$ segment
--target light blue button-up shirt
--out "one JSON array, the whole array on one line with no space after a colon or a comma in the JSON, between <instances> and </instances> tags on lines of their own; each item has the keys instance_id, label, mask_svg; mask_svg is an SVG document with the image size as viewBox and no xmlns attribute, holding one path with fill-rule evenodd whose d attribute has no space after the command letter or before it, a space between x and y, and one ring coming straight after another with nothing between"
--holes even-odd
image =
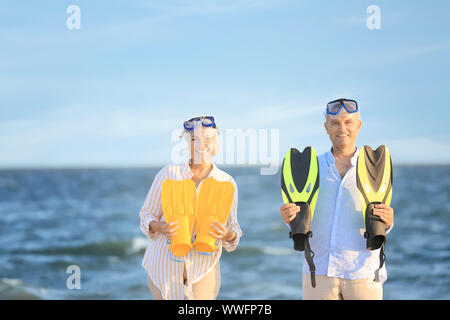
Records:
<instances>
[{"instance_id":1,"label":"light blue button-up shirt","mask_svg":"<svg viewBox=\"0 0 450 320\"><path fill-rule=\"evenodd\" d=\"M356 165L358 154L358 148L351 160L352 166L342 179L335 165L335 160L331 150L318 156L320 179L319 191L311 228L313 235L310 239L310 245L315 254L314 259L317 274L354 280L374 277L375 270L379 267L379 249L373 251L366 249L366 241L364 237L365 227L361 204L356 182ZM380 272L380 281L384 282L387 278L386 269L384 265ZM309 274L309 267L303 254L303 272ZM391 230L392 226L387 232Z\"/></svg>"}]
</instances>

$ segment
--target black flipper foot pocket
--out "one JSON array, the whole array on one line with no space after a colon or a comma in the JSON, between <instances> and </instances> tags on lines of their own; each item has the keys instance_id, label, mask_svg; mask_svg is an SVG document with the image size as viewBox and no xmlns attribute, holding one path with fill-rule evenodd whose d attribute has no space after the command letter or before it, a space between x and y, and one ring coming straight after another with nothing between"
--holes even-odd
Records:
<instances>
[{"instance_id":1,"label":"black flipper foot pocket","mask_svg":"<svg viewBox=\"0 0 450 320\"><path fill-rule=\"evenodd\" d=\"M366 210L365 216L366 231L365 236L367 240L367 249L374 250L380 248L385 241L386 238L385 225L381 219L377 216L373 214L373 210L375 205L380 203L369 203Z\"/></svg>"},{"instance_id":2,"label":"black flipper foot pocket","mask_svg":"<svg viewBox=\"0 0 450 320\"><path fill-rule=\"evenodd\" d=\"M311 226L311 212L310 207L307 203L303 202L296 202L295 204L300 206L300 211L295 218L290 224L291 231L290 236L293 240L294 245L294 249L298 251L305 251L305 241L304 243L305 238L309 237L310 230Z\"/></svg>"}]
</instances>

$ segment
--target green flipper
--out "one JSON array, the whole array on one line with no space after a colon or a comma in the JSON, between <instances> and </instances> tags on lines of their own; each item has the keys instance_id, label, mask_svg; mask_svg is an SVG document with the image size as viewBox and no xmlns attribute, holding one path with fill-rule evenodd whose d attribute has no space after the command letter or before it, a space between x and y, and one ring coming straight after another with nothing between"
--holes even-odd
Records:
<instances>
[{"instance_id":1,"label":"green flipper","mask_svg":"<svg viewBox=\"0 0 450 320\"><path fill-rule=\"evenodd\" d=\"M291 231L288 235L293 239L294 245L294 249L300 251L305 251L305 257L308 263L311 274L311 282L313 287L315 287L315 266L313 260L314 254L311 250L309 243L309 238L312 237L311 224L313 217L319 189L319 166L316 151L311 147L306 147L301 154L296 148L291 148L287 153L282 163L281 184L281 190L284 203L294 203L300 206L300 211L295 218L290 224Z\"/></svg>"},{"instance_id":2,"label":"green flipper","mask_svg":"<svg viewBox=\"0 0 450 320\"><path fill-rule=\"evenodd\" d=\"M366 249L373 250L380 248L380 265L375 274L375 281L379 282L379 272L383 265L385 260L384 250L386 238L385 226L381 219L377 216L373 215L373 209L376 204L385 204L389 206L392 198L392 183L393 179L392 162L388 149L385 145L381 145L374 151L368 146L364 146L360 151L358 157L356 174L357 186L360 197L365 225L366 230L364 235L366 239Z\"/></svg>"}]
</instances>

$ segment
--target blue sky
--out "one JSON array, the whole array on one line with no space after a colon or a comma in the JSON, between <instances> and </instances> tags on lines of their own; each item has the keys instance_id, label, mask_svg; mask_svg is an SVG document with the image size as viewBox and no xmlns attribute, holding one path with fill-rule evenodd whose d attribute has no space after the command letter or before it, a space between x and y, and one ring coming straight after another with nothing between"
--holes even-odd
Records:
<instances>
[{"instance_id":1,"label":"blue sky","mask_svg":"<svg viewBox=\"0 0 450 320\"><path fill-rule=\"evenodd\" d=\"M323 127L323 109L328 101L341 97L355 98L360 105L363 124L357 145L367 144L375 147L384 143L390 148L394 163L450 163L450 110L450 26L449 1L381 1L345 1L233 0L143 1L42 1L35 3L20 1L2 1L0 5L0 167L160 166L170 162L172 146L171 134L186 118L202 114L214 115L220 128L280 129L279 158L291 147L303 148L310 144L320 153L329 150L330 142ZM370 30L366 27L367 7L373 4L381 8L381 30ZM81 30L68 30L66 8L73 3L81 8Z\"/></svg>"}]
</instances>

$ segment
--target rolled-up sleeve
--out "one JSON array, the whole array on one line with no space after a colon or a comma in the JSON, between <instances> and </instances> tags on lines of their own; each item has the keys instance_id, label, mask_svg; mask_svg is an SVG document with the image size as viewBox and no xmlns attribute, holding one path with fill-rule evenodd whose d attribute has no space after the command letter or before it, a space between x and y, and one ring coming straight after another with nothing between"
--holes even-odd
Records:
<instances>
[{"instance_id":1,"label":"rolled-up sleeve","mask_svg":"<svg viewBox=\"0 0 450 320\"><path fill-rule=\"evenodd\" d=\"M238 199L238 189L236 184L234 180L232 179L231 183L232 182L235 188L234 200L230 214L228 218L225 226L230 230L235 232L236 236L233 241L222 241L223 246L227 252L231 252L235 250L239 243L240 239L242 235L242 231L239 225L237 217Z\"/></svg>"},{"instance_id":2,"label":"rolled-up sleeve","mask_svg":"<svg viewBox=\"0 0 450 320\"><path fill-rule=\"evenodd\" d=\"M157 233L149 230L149 226L152 221L160 222L162 214L161 193L161 187L162 183L165 179L164 168L159 171L155 177L141 209L139 214L140 218L140 229L144 235L151 239L156 239Z\"/></svg>"},{"instance_id":3,"label":"rolled-up sleeve","mask_svg":"<svg viewBox=\"0 0 450 320\"><path fill-rule=\"evenodd\" d=\"M386 235L391 231L394 226L394 222L393 222L390 228L389 228L385 230L386 234Z\"/></svg>"}]
</instances>

